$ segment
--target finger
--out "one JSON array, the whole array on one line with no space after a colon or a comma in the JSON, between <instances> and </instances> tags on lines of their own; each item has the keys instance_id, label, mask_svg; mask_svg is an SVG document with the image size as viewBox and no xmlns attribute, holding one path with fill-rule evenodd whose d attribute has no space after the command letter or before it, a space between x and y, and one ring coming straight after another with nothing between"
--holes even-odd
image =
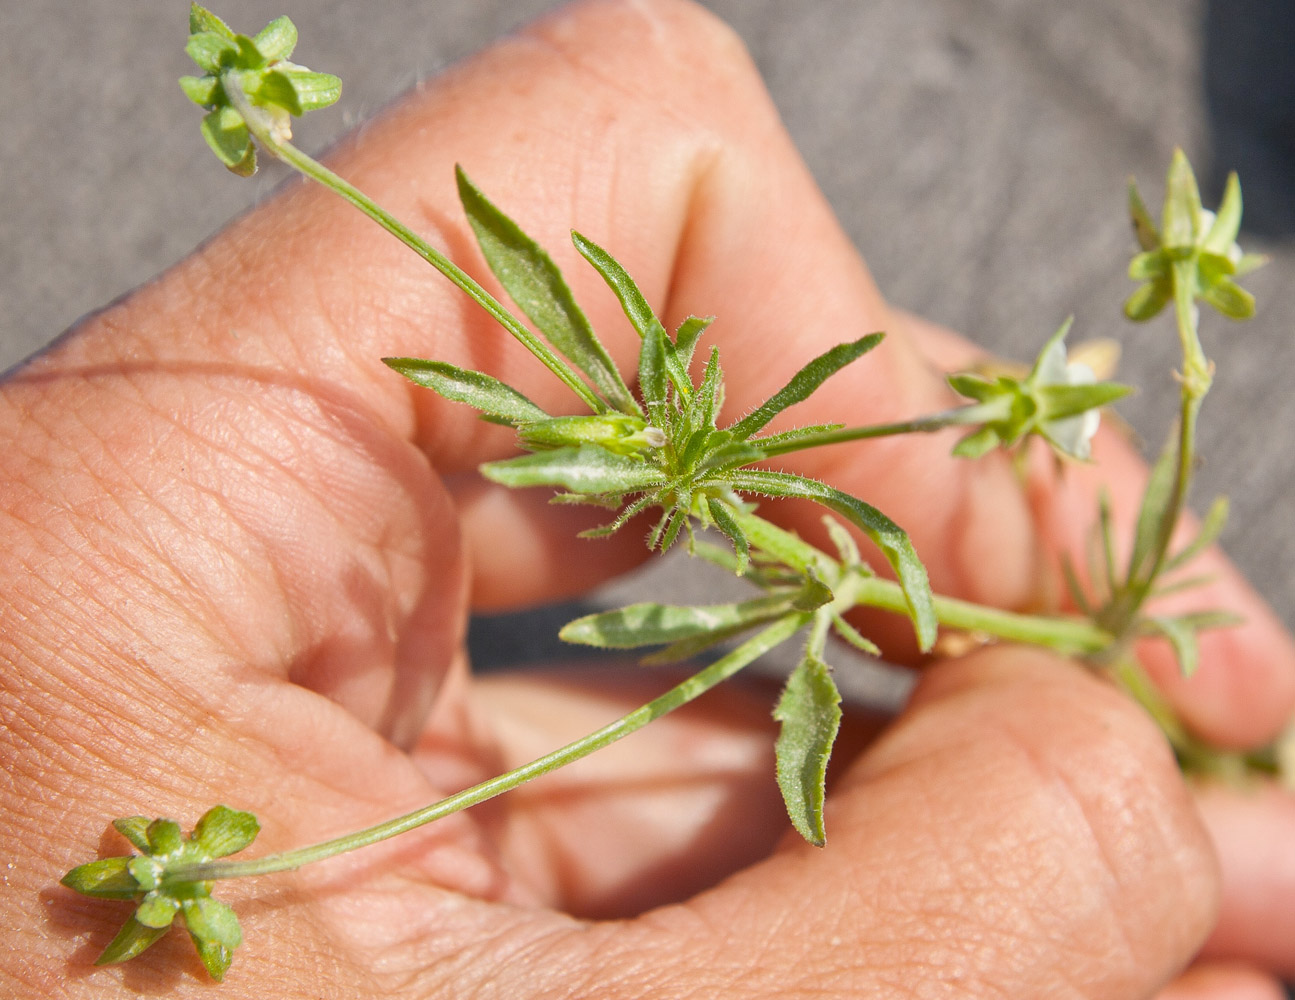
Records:
<instances>
[{"instance_id":1,"label":"finger","mask_svg":"<svg viewBox=\"0 0 1295 1000\"><path fill-rule=\"evenodd\" d=\"M1212 852L1166 746L1137 708L1082 671L1032 652L1005 651L938 666L923 681L910 711L828 793L827 846L819 850L789 838L778 853L682 906L654 911L625 928L582 934L578 954L617 983L623 962L641 970L643 955L671 954L671 965L645 973L663 995L677 981L705 995L856 996L889 992L918 995L952 989L965 996L1146 996L1169 981L1194 953L1213 922L1217 888Z\"/></svg>"},{"instance_id":2,"label":"finger","mask_svg":"<svg viewBox=\"0 0 1295 1000\"><path fill-rule=\"evenodd\" d=\"M1222 874L1223 891L1218 925L1205 947L1204 954L1211 959L1243 961L1288 979L1295 979L1295 917L1291 903L1295 896L1295 863L1290 846L1295 840L1295 801L1289 792L1272 786L1235 791L1211 784L1198 789L1197 799L1206 824L1215 843Z\"/></svg>"},{"instance_id":3,"label":"finger","mask_svg":"<svg viewBox=\"0 0 1295 1000\"><path fill-rule=\"evenodd\" d=\"M1192 968L1158 995L1158 1000L1287 1000L1288 994L1279 981L1270 975L1245 965L1224 963L1207 963Z\"/></svg>"}]
</instances>

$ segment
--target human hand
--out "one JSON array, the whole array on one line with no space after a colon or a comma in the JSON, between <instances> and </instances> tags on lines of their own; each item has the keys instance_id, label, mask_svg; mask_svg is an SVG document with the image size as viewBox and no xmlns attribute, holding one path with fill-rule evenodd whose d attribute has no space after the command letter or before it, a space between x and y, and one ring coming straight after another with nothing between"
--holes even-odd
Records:
<instances>
[{"instance_id":1,"label":"human hand","mask_svg":"<svg viewBox=\"0 0 1295 1000\"><path fill-rule=\"evenodd\" d=\"M5 621L6 843L22 845L3 905L17 939L2 964L16 992L109 995L113 989L196 991L193 959L167 942L130 967L87 971L120 916L70 899L49 884L100 835L103 817L148 810L192 818L216 800L254 810L267 822L257 848L276 850L393 815L509 765L631 696L613 683L577 694L560 678L469 682L460 648L467 607L494 608L576 592L638 558L634 538L570 546L579 513L481 483L475 465L507 452L507 435L404 385L376 361L383 354L427 354L494 371L545 406L560 390L397 245L318 193L297 188L236 225L164 279L89 322L5 386ZM284 995L790 995L954 988L966 994L1145 996L1188 959L1210 923L1216 881L1208 846L1162 743L1138 712L1081 671L1023 651L993 651L930 669L909 712L837 778L824 851L788 841L764 859L784 821L768 771L767 705L731 690L534 790L275 884L277 889L239 907L250 936L224 991ZM468 261L470 241L449 204L452 155L550 247L569 224L603 237L668 317L715 311L735 414L765 395L797 364L849 332L895 331L873 358L828 385L859 422L923 410L945 392L931 365L965 348L914 321L889 314L794 155L740 50L707 17L681 5L598 4L564 15L478 59L392 111L336 157L339 169ZM1087 484L1036 482L1028 503L1002 466L926 466L943 441L823 452L799 467L857 490L908 525L940 591L1017 606L1038 596L1037 549L1073 543L1086 522L1068 515ZM1244 612L1252 624L1208 643L1200 679L1171 693L1201 732L1234 744L1267 738L1290 714L1294 656L1264 608L1221 563L1216 602ZM617 311L580 268L562 261L600 331L619 329ZM1098 453L1131 495L1133 459L1109 438ZM686 898L640 918L587 925L563 913L621 916Z\"/></svg>"}]
</instances>

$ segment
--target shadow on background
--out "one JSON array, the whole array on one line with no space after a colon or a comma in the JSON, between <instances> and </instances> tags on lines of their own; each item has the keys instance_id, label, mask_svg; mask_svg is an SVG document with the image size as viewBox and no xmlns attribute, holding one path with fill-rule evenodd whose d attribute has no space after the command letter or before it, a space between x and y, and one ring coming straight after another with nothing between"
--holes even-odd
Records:
<instances>
[{"instance_id":1,"label":"shadow on background","mask_svg":"<svg viewBox=\"0 0 1295 1000\"><path fill-rule=\"evenodd\" d=\"M1295 238L1295 3L1290 0L1208 0L1205 12L1203 81L1213 157L1208 185L1214 199L1220 194L1228 171L1236 169L1243 179L1246 230L1272 238Z\"/></svg>"}]
</instances>

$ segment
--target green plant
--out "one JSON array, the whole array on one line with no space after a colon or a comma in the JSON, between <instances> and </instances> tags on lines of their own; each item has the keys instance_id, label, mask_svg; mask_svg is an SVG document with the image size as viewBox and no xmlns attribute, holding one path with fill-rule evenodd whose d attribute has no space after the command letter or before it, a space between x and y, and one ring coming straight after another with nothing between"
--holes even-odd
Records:
<instances>
[{"instance_id":1,"label":"green plant","mask_svg":"<svg viewBox=\"0 0 1295 1000\"><path fill-rule=\"evenodd\" d=\"M1187 497L1195 451L1195 424L1212 372L1197 337L1199 300L1241 319L1254 305L1233 279L1262 262L1235 249L1241 209L1240 185L1232 178L1217 217L1203 209L1186 157L1174 155L1159 228L1131 187L1130 210L1142 249L1129 271L1142 285L1126 306L1130 319L1147 320L1172 304L1184 358L1179 426L1153 471L1126 566L1117 566L1109 510L1098 510L1099 560L1087 591L1071 568L1076 616L1022 615L936 595L905 531L873 505L824 483L769 467L771 460L796 451L878 437L965 427L953 455L972 460L996 448L1021 449L1031 437L1042 437L1061 460L1087 460L1099 410L1130 391L1067 359L1068 320L1049 339L1025 376L955 374L948 381L968 404L904 422L858 427L830 424L769 433L769 423L882 342L879 332L837 345L792 374L782 388L738 421L720 425L725 380L717 348L697 354L710 319L692 316L668 333L624 267L594 241L576 233L575 247L615 294L641 343L634 387L615 366L549 255L458 171L459 199L492 272L529 322L529 327L450 260L348 183L291 145L291 118L338 100L341 81L290 63L297 30L281 17L253 37L239 35L196 3L191 10L189 52L204 73L180 81L185 94L207 110L202 134L220 160L234 173L251 174L260 155L274 156L340 195L406 244L465 292L572 392L583 413L554 415L491 375L424 358L386 358L392 370L515 431L522 455L482 466L482 475L508 487L554 489L554 502L592 505L609 511L595 537L620 531L640 513L654 517L646 544L659 552L678 545L748 581L754 594L747 600L697 607L644 603L577 619L560 632L570 642L612 649L659 647L648 659L663 663L719 654L684 681L615 722L530 763L387 823L319 844L250 860L224 860L252 843L259 825L249 814L217 805L185 836L173 820L129 817L113 823L140 853L90 862L67 873L63 883L86 895L137 901L135 913L98 959L102 964L134 958L160 937L180 914L211 976L222 979L242 938L235 915L210 895L215 881L291 869L383 840L473 805L605 747L717 685L780 644L801 636L801 655L773 712L780 723L776 775L792 824L810 843L823 844L824 773L840 723L839 694L827 663L829 634L871 653L877 649L846 617L861 605L908 615L920 649L930 650L941 627L1045 647L1109 671L1149 708L1189 767L1219 770L1272 769L1272 755L1229 756L1195 742L1147 682L1130 650L1146 634L1169 639L1186 674L1196 664L1195 634L1232 620L1213 609L1166 619L1145 610L1168 573L1186 564L1219 534L1227 508L1216 502L1196 539L1176 552L1171 546ZM832 550L819 549L761 516L756 505L761 498L809 499L823 507ZM895 579L880 575L864 560L850 527L872 541Z\"/></svg>"}]
</instances>

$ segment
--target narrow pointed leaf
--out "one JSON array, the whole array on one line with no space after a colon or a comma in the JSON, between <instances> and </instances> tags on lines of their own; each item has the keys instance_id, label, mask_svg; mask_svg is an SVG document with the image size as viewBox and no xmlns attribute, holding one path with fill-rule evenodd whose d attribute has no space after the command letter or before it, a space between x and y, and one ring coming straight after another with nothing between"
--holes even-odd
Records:
<instances>
[{"instance_id":1,"label":"narrow pointed leaf","mask_svg":"<svg viewBox=\"0 0 1295 1000\"><path fill-rule=\"evenodd\" d=\"M94 897L116 899L132 899L141 894L141 887L129 870L130 857L112 857L98 860L76 867L63 876L61 884L81 894Z\"/></svg>"},{"instance_id":2,"label":"narrow pointed leaf","mask_svg":"<svg viewBox=\"0 0 1295 1000\"><path fill-rule=\"evenodd\" d=\"M737 562L734 573L739 576L744 575L750 560L749 542L727 506L723 501L711 498L707 502L707 509L716 526L732 543Z\"/></svg>"},{"instance_id":3,"label":"narrow pointed leaf","mask_svg":"<svg viewBox=\"0 0 1295 1000\"><path fill-rule=\"evenodd\" d=\"M797 372L786 385L755 410L727 429L739 440L749 438L785 409L809 397L829 377L878 345L885 338L882 333L873 333L854 341L837 345L814 359Z\"/></svg>"},{"instance_id":4,"label":"narrow pointed leaf","mask_svg":"<svg viewBox=\"0 0 1295 1000\"><path fill-rule=\"evenodd\" d=\"M823 814L827 765L841 720L840 695L826 665L815 657L807 655L792 673L774 712L774 718L781 723L781 732L776 742L777 780L790 818L797 831L811 844L822 846L825 842Z\"/></svg>"},{"instance_id":5,"label":"narrow pointed leaf","mask_svg":"<svg viewBox=\"0 0 1295 1000\"><path fill-rule=\"evenodd\" d=\"M540 486L557 486L569 491L596 494L632 493L662 484L662 473L641 460L618 455L593 445L583 445L577 448L564 448L527 455L512 459L483 465L480 470L487 479L511 487Z\"/></svg>"},{"instance_id":6,"label":"narrow pointed leaf","mask_svg":"<svg viewBox=\"0 0 1295 1000\"><path fill-rule=\"evenodd\" d=\"M510 425L546 420L550 416L525 396L499 380L484 373L459 368L445 362L413 358L383 358L384 363L413 382L431 389L448 400L464 403Z\"/></svg>"},{"instance_id":7,"label":"narrow pointed leaf","mask_svg":"<svg viewBox=\"0 0 1295 1000\"><path fill-rule=\"evenodd\" d=\"M168 927L155 928L143 925L132 916L94 962L97 966L120 963L135 958L167 933Z\"/></svg>"},{"instance_id":8,"label":"narrow pointed leaf","mask_svg":"<svg viewBox=\"0 0 1295 1000\"><path fill-rule=\"evenodd\" d=\"M254 841L260 830L259 822L254 815L248 812L232 809L223 805L217 805L202 816L194 828L191 838L208 858L219 858L241 851Z\"/></svg>"},{"instance_id":9,"label":"narrow pointed leaf","mask_svg":"<svg viewBox=\"0 0 1295 1000\"><path fill-rule=\"evenodd\" d=\"M1170 528L1163 523L1168 516L1176 477L1177 459L1176 436L1171 435L1152 469L1146 485L1135 530L1133 549L1130 558L1127 580L1131 583L1140 578L1142 573L1148 569L1144 564L1150 558L1158 539Z\"/></svg>"},{"instance_id":10,"label":"narrow pointed leaf","mask_svg":"<svg viewBox=\"0 0 1295 1000\"><path fill-rule=\"evenodd\" d=\"M875 643L865 637L846 620L841 616L835 615L832 620L833 628L839 637L855 648L871 656L881 657L881 650Z\"/></svg>"},{"instance_id":11,"label":"narrow pointed leaf","mask_svg":"<svg viewBox=\"0 0 1295 1000\"><path fill-rule=\"evenodd\" d=\"M848 530L837 518L830 516L823 516L822 521L831 541L836 549L839 557L846 567L862 567L861 555L853 537Z\"/></svg>"},{"instance_id":12,"label":"narrow pointed leaf","mask_svg":"<svg viewBox=\"0 0 1295 1000\"><path fill-rule=\"evenodd\" d=\"M621 303L622 308L634 328L644 340L659 336L663 349L664 357L670 381L674 384L681 398L686 399L691 395L692 383L687 371L663 327L636 284L622 266L605 250L579 233L572 232L572 239L576 248L600 274Z\"/></svg>"},{"instance_id":13,"label":"narrow pointed leaf","mask_svg":"<svg viewBox=\"0 0 1295 1000\"><path fill-rule=\"evenodd\" d=\"M561 629L558 637L570 643L614 649L627 649L675 642L721 630L747 628L770 620L786 612L792 603L789 596L771 596L741 602L700 606L683 606L652 603L639 603L611 611L588 615L570 622Z\"/></svg>"},{"instance_id":14,"label":"narrow pointed leaf","mask_svg":"<svg viewBox=\"0 0 1295 1000\"><path fill-rule=\"evenodd\" d=\"M280 16L269 23L253 39L259 52L269 62L289 59L296 45L298 37L297 28L288 17Z\"/></svg>"},{"instance_id":15,"label":"narrow pointed leaf","mask_svg":"<svg viewBox=\"0 0 1295 1000\"><path fill-rule=\"evenodd\" d=\"M545 250L494 204L473 184L461 167L455 167L459 197L489 267L516 304L558 351L589 377L595 387L614 408L624 413L637 414L642 413L610 356L599 340L559 269Z\"/></svg>"},{"instance_id":16,"label":"narrow pointed leaf","mask_svg":"<svg viewBox=\"0 0 1295 1000\"><path fill-rule=\"evenodd\" d=\"M641 346L638 372L639 386L643 401L653 422L659 424L664 421L664 410L668 396L667 347L664 331L658 326L645 333Z\"/></svg>"},{"instance_id":17,"label":"narrow pointed leaf","mask_svg":"<svg viewBox=\"0 0 1295 1000\"><path fill-rule=\"evenodd\" d=\"M1188 563L1216 541L1226 524L1229 512L1229 502L1227 496L1220 496L1215 499L1208 511L1195 538L1186 546L1167 561L1164 568L1166 573Z\"/></svg>"},{"instance_id":18,"label":"narrow pointed leaf","mask_svg":"<svg viewBox=\"0 0 1295 1000\"><path fill-rule=\"evenodd\" d=\"M1147 620L1149 625L1158 633L1169 641L1174 651L1182 677L1191 677L1197 668L1199 660L1198 646L1195 632L1189 624L1174 618L1154 617Z\"/></svg>"},{"instance_id":19,"label":"narrow pointed leaf","mask_svg":"<svg viewBox=\"0 0 1295 1000\"><path fill-rule=\"evenodd\" d=\"M937 625L927 573L905 532L884 514L864 501L817 481L785 473L746 469L735 475L731 486L736 490L781 497L800 497L813 500L842 516L862 530L880 550L894 571L904 593L920 647L924 651L931 649L936 637Z\"/></svg>"},{"instance_id":20,"label":"narrow pointed leaf","mask_svg":"<svg viewBox=\"0 0 1295 1000\"><path fill-rule=\"evenodd\" d=\"M678 327L675 334L675 347L680 366L686 370L690 366L697 343L701 336L714 320L713 316L706 317L688 316Z\"/></svg>"}]
</instances>

